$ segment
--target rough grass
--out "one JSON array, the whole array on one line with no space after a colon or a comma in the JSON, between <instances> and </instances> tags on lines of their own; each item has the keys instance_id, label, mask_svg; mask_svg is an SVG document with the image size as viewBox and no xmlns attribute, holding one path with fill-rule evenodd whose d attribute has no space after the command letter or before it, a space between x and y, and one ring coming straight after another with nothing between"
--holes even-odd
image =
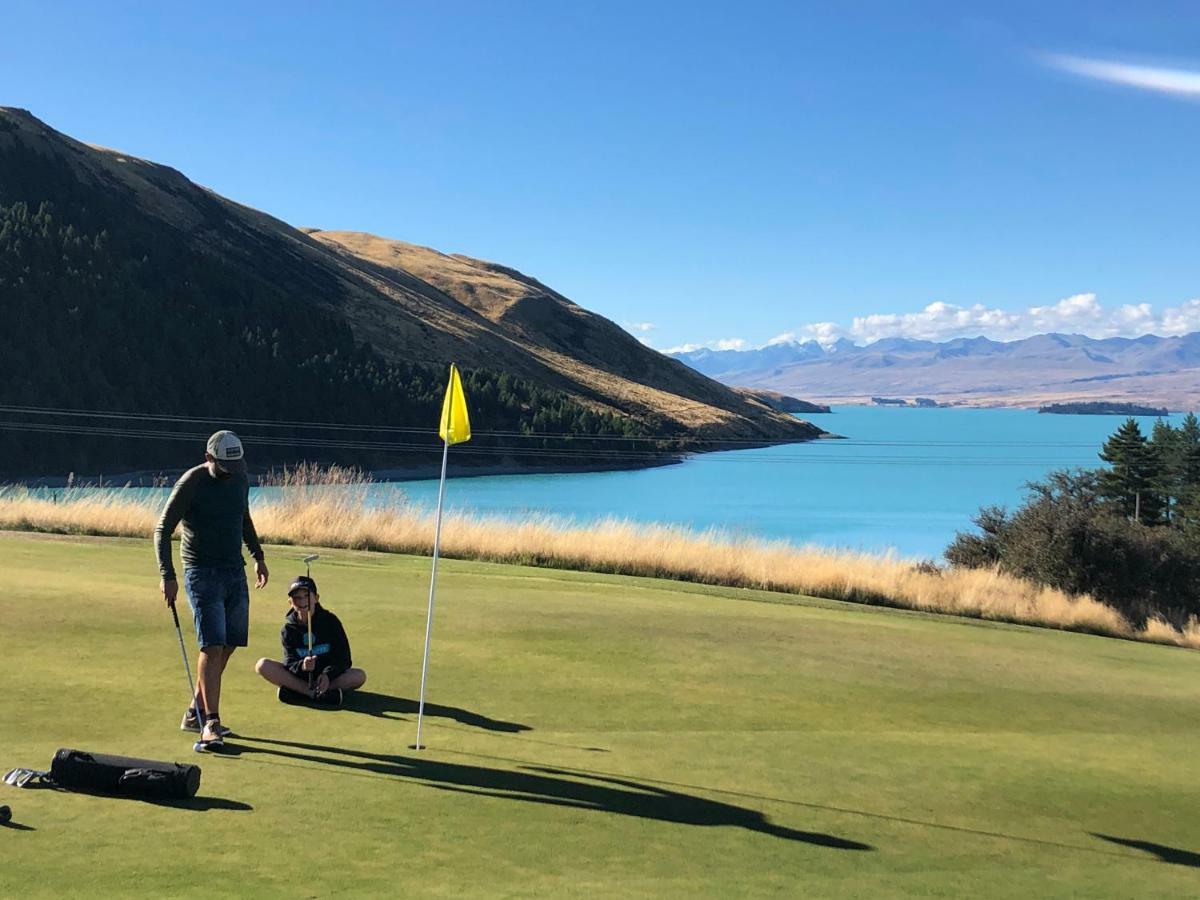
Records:
<instances>
[{"instance_id":1,"label":"rough grass","mask_svg":"<svg viewBox=\"0 0 1200 900\"><path fill-rule=\"evenodd\" d=\"M891 557L800 547L784 542L729 537L715 531L698 532L677 526L639 524L613 519L581 527L545 516L517 520L449 513L443 521L441 552L445 557L672 579L712 585L757 589L1065 629L1200 649L1200 622L1194 617L1182 631L1161 620L1152 620L1140 631L1113 609L1088 596L1074 596L988 569L938 569ZM369 479L355 470L302 467L267 479L268 492L256 502L253 513L262 540L273 543L429 555L432 551L433 515L408 505L398 488L390 501L368 500ZM0 493L0 529L147 538L152 532L163 500L155 495L81 490L48 495L17 488Z\"/></svg>"}]
</instances>

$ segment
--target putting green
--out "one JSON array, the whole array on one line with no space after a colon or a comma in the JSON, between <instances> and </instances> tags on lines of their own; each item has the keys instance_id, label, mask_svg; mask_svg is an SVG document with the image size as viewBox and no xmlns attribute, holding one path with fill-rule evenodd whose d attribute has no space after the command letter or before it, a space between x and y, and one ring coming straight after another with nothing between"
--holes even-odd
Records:
<instances>
[{"instance_id":1,"label":"putting green","mask_svg":"<svg viewBox=\"0 0 1200 900\"><path fill-rule=\"evenodd\" d=\"M0 685L0 767L46 767L58 746L200 763L204 778L196 801L175 805L0 786L18 827L0 828L0 896L124 895L297 896L411 895L834 896L1195 896L1200 890L1199 654L1190 651L1059 632L650 580L447 561L440 576L423 752L412 751L430 561L418 558L325 550L314 570L325 604L340 615L370 682L353 707L333 712L283 706L251 669L258 656L276 656L286 580L301 569L299 548L267 548L273 584L253 597L251 646L235 655L226 678L223 719L239 733L225 756L197 756L178 724L187 693L175 632L161 601L149 542L0 534L3 681Z\"/></svg>"}]
</instances>

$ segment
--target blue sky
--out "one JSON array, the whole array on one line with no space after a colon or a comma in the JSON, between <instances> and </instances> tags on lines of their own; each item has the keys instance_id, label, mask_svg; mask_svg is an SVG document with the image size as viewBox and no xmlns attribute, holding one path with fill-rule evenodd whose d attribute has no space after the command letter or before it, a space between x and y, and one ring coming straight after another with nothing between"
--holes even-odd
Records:
<instances>
[{"instance_id":1,"label":"blue sky","mask_svg":"<svg viewBox=\"0 0 1200 900\"><path fill-rule=\"evenodd\" d=\"M988 334L999 339L1052 328L1102 335L1200 330L1197 161L1200 131L1200 13L1189 3L824 3L484 2L219 5L128 3L10 3L5 4L0 104L22 106L70 135L173 165L197 182L298 225L363 230L502 262L526 271L661 348L690 344L758 345L778 337Z\"/></svg>"}]
</instances>

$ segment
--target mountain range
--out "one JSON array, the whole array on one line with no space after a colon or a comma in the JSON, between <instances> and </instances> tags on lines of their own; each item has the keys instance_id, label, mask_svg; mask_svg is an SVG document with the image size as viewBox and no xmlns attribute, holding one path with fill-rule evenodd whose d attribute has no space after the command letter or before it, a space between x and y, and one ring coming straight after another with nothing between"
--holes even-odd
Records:
<instances>
[{"instance_id":1,"label":"mountain range","mask_svg":"<svg viewBox=\"0 0 1200 900\"><path fill-rule=\"evenodd\" d=\"M80 410L166 416L205 427L238 418L260 425L258 460L277 462L301 457L395 465L416 438L389 448L332 446L349 440L327 432L302 443L303 429L279 430L276 420L434 429L447 365L453 361L467 374L478 430L638 438L641 451L659 446L647 439L675 437L675 445L700 449L728 441L769 443L811 439L821 430L752 400L639 342L613 323L512 267L354 231L298 228L203 188L169 166L75 140L20 109L0 107L0 314L0 406L75 411L76 418L8 412L0 425L0 473L76 466L127 469L175 465L185 438L160 425L120 441L86 418L91 433L80 433ZM358 430L357 443L388 443ZM531 465L566 465L563 454ZM135 419L117 420L130 433ZM483 453L478 441L467 452Z\"/></svg>"},{"instance_id":2,"label":"mountain range","mask_svg":"<svg viewBox=\"0 0 1200 900\"><path fill-rule=\"evenodd\" d=\"M858 403L873 397L925 397L953 404L1031 406L1076 400L1121 400L1165 405L1176 411L1200 407L1200 332L1180 336L1094 339L1080 334L1047 333L1005 343L978 336L941 342L889 337L861 347L844 338L826 347L815 341L778 343L754 350L698 350L672 354L698 371L732 386L775 390L821 402Z\"/></svg>"}]
</instances>

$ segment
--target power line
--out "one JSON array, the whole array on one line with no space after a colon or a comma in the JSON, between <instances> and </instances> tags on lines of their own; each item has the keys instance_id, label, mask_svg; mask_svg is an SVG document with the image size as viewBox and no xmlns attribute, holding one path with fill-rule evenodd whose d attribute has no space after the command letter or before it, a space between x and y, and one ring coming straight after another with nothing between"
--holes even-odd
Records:
<instances>
[{"instance_id":1,"label":"power line","mask_svg":"<svg viewBox=\"0 0 1200 900\"><path fill-rule=\"evenodd\" d=\"M706 461L730 463L887 466L1057 467L1081 465L1070 460L1020 457L900 456L843 455L780 453L743 455L739 452L737 456L721 453L704 455ZM385 453L440 453L441 445L430 432L431 443L316 438L312 437L245 436L246 443L255 445ZM208 438L206 433L65 424L0 422L0 430L19 432L151 440L172 440L198 443ZM671 458L671 453L633 450L571 448L497 447L475 445L462 448L460 452L473 455L523 457L529 456L621 461L660 461Z\"/></svg>"},{"instance_id":2,"label":"power line","mask_svg":"<svg viewBox=\"0 0 1200 900\"><path fill-rule=\"evenodd\" d=\"M143 413L134 413L0 404L0 413L58 417L118 420L139 420L183 424L227 425L357 432L374 432L434 436L437 429L401 426L218 417L206 417ZM570 432L534 432L491 430L475 430L475 436L535 440L557 439L583 441L650 442L660 443L671 442L693 445L711 444L724 446L741 444L759 446L777 444L777 440L765 438L709 438L701 436L662 435L654 436L593 435ZM954 447L986 446L1010 448L1041 447L1092 449L1094 444L1062 441L928 441L871 440L837 438L839 446Z\"/></svg>"}]
</instances>

